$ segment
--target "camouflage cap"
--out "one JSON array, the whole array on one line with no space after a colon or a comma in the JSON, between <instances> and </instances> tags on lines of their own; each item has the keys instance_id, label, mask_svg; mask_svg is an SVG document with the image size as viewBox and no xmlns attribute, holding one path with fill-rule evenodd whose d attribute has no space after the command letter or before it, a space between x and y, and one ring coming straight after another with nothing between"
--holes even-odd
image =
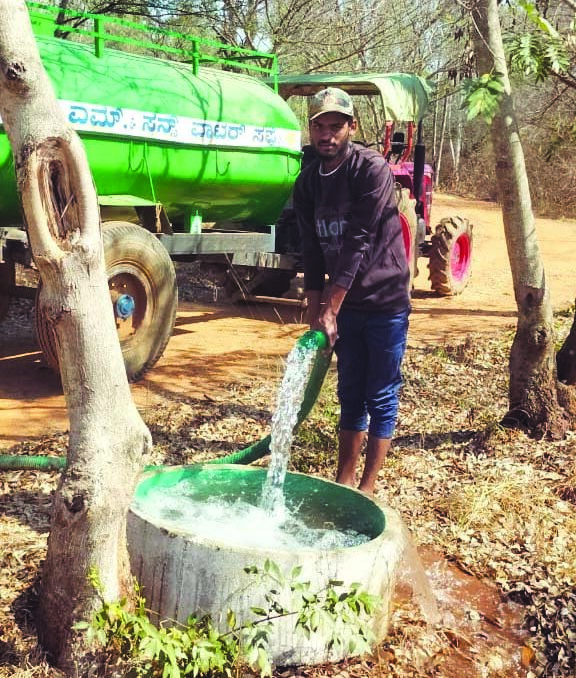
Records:
<instances>
[{"instance_id":1,"label":"camouflage cap","mask_svg":"<svg viewBox=\"0 0 576 678\"><path fill-rule=\"evenodd\" d=\"M353 102L349 95L344 91L337 88L329 87L316 93L310 102L308 113L309 121L325 113L332 112L336 112L354 118L354 113Z\"/></svg>"}]
</instances>

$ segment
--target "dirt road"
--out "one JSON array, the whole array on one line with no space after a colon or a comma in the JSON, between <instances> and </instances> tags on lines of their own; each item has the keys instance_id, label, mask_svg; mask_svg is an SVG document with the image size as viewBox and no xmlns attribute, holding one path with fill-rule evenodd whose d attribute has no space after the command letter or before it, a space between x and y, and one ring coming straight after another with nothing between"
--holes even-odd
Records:
<instances>
[{"instance_id":1,"label":"dirt road","mask_svg":"<svg viewBox=\"0 0 576 678\"><path fill-rule=\"evenodd\" d=\"M263 379L279 379L282 369L282 360L305 329L300 310L294 307L262 305L247 307L200 306L183 302L179 309L175 332L162 359L142 382L132 387L134 397L141 410L185 396L225 397L231 389ZM428 289L426 260L420 260L420 275L416 278L409 338L410 347L451 343L473 332L492 334L515 325L515 305L500 212L498 206L449 196L436 196L432 219L458 214L467 217L474 225L473 276L463 295L452 298L437 298ZM66 409L58 378L44 366L31 328L23 328L21 333L4 336L0 327L0 448L8 448L16 443L67 430ZM566 308L573 303L576 292L576 268L571 256L576 240L576 221L555 221L537 220L537 234L551 290L554 309Z\"/></svg>"}]
</instances>

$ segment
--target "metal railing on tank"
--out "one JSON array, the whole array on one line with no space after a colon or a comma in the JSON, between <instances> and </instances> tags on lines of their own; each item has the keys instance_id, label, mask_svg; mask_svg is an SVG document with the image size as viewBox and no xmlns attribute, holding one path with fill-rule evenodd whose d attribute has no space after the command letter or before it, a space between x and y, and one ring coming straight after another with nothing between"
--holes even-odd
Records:
<instances>
[{"instance_id":1,"label":"metal railing on tank","mask_svg":"<svg viewBox=\"0 0 576 678\"><path fill-rule=\"evenodd\" d=\"M102 57L106 48L126 50L156 56L161 55L191 65L193 74L197 75L202 64L218 65L224 69L240 70L263 75L272 80L274 91L278 93L278 64L276 55L269 53L240 47L201 37L186 34L145 23L141 23L115 17L47 5L31 0L26 0L33 28L36 35L50 36L65 39L74 39L85 42L93 42L96 56Z\"/></svg>"}]
</instances>

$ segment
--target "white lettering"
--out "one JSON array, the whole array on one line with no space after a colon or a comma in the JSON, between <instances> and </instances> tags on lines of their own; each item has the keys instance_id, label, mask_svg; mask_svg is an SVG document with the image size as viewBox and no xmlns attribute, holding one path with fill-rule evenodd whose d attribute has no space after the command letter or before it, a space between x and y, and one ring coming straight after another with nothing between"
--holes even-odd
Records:
<instances>
[{"instance_id":1,"label":"white lettering","mask_svg":"<svg viewBox=\"0 0 576 678\"><path fill-rule=\"evenodd\" d=\"M341 235L342 233L341 225L340 225L339 221L334 221L329 224L328 229L330 233L333 237L337 237Z\"/></svg>"},{"instance_id":2,"label":"white lettering","mask_svg":"<svg viewBox=\"0 0 576 678\"><path fill-rule=\"evenodd\" d=\"M301 151L301 131L281 128L267 128L237 124L231 121L213 121L125 108L118 108L75 101L59 100L60 105L74 129L81 133L85 132L134 137L192 145L215 145L232 147L267 148L287 149L293 151ZM225 133L227 126L233 133Z\"/></svg>"},{"instance_id":3,"label":"white lettering","mask_svg":"<svg viewBox=\"0 0 576 678\"><path fill-rule=\"evenodd\" d=\"M328 236L328 232L325 221L322 219L316 222L316 231L319 238L327 238Z\"/></svg>"}]
</instances>

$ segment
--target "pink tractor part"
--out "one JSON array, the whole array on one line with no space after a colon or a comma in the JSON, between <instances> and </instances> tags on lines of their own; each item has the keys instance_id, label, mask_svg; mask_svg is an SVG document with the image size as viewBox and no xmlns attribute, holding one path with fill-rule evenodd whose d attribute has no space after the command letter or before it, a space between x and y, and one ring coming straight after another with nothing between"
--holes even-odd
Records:
<instances>
[{"instance_id":1,"label":"pink tractor part","mask_svg":"<svg viewBox=\"0 0 576 678\"><path fill-rule=\"evenodd\" d=\"M403 188L416 203L414 208L417 216L417 228L411 227L408 211L404 205L400 202L401 220L406 253L411 269L411 282L418 273L417 260L420 255L429 258L428 267L432 290L441 296L452 296L460 294L468 283L471 273L473 242L473 228L467 219L457 216L443 219L435 226L432 234L431 213L433 190L433 168L424 161L425 150L421 138L423 129L418 124L418 139L413 150L414 122L407 123L407 141L402 132L393 132L394 122L386 123L382 152L389 162L397 183ZM413 155L413 161L407 160Z\"/></svg>"}]
</instances>

